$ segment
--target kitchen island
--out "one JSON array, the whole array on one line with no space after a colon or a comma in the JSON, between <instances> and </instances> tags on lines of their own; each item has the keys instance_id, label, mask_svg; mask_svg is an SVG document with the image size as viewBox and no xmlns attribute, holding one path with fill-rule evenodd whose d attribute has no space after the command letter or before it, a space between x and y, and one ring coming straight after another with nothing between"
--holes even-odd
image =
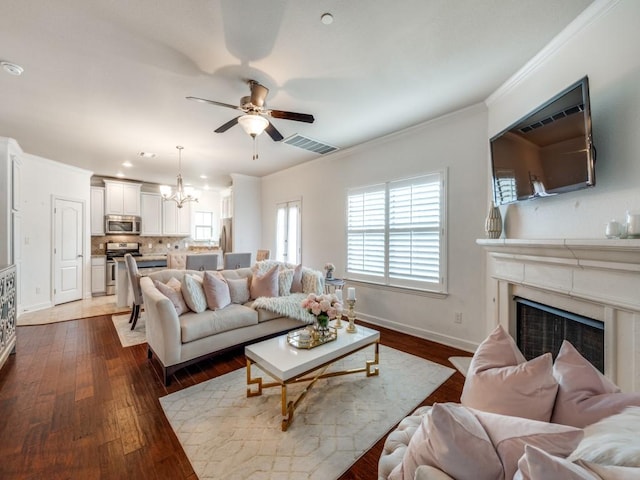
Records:
<instances>
[{"instance_id":1,"label":"kitchen island","mask_svg":"<svg viewBox=\"0 0 640 480\"><path fill-rule=\"evenodd\" d=\"M122 307L131 306L133 302L133 297L130 286L128 276L126 262L122 256L114 259L116 263L116 303L118 307ZM152 272L165 269L167 266L167 254L158 254L156 255L150 254L133 257L136 261L140 274L147 275Z\"/></svg>"}]
</instances>

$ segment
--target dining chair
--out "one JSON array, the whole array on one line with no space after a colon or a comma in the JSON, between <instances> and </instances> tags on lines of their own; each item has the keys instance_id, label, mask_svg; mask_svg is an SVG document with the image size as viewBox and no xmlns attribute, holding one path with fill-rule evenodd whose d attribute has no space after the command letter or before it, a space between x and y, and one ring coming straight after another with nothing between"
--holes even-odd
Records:
<instances>
[{"instance_id":1,"label":"dining chair","mask_svg":"<svg viewBox=\"0 0 640 480\"><path fill-rule=\"evenodd\" d=\"M143 304L143 299L140 284L140 278L141 276L138 270L137 264L134 258L131 254L127 253L124 257L126 264L129 281L133 295L133 300L131 316L128 323L132 323L131 330L134 330L140 314L140 310Z\"/></svg>"},{"instance_id":2,"label":"dining chair","mask_svg":"<svg viewBox=\"0 0 640 480\"><path fill-rule=\"evenodd\" d=\"M201 271L210 270L217 270L218 258L218 254L196 254L192 255L186 255L186 270L197 270Z\"/></svg>"},{"instance_id":3,"label":"dining chair","mask_svg":"<svg viewBox=\"0 0 640 480\"><path fill-rule=\"evenodd\" d=\"M257 250L256 258L256 262L257 262L270 259L270 250L264 249L261 249Z\"/></svg>"},{"instance_id":4,"label":"dining chair","mask_svg":"<svg viewBox=\"0 0 640 480\"><path fill-rule=\"evenodd\" d=\"M250 267L251 263L251 253L224 253L224 269L228 270L233 269L243 268Z\"/></svg>"}]
</instances>

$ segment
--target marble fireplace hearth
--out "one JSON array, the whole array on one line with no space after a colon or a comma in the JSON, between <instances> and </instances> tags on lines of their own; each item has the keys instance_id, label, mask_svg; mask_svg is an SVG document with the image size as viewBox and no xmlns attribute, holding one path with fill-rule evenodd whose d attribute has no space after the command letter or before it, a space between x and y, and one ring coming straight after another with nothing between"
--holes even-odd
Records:
<instances>
[{"instance_id":1,"label":"marble fireplace hearth","mask_svg":"<svg viewBox=\"0 0 640 480\"><path fill-rule=\"evenodd\" d=\"M640 239L608 240L550 239L479 239L476 243L489 252L487 268L490 278L487 287L487 317L492 325L501 324L516 338L516 303L513 297L519 297L604 322L604 373L624 391L640 391Z\"/></svg>"}]
</instances>

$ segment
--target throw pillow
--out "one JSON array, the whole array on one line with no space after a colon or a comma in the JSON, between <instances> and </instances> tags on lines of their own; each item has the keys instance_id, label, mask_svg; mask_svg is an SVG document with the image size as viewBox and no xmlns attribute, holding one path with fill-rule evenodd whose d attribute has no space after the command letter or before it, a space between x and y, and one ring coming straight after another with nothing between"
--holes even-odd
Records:
<instances>
[{"instance_id":1,"label":"throw pillow","mask_svg":"<svg viewBox=\"0 0 640 480\"><path fill-rule=\"evenodd\" d=\"M518 462L518 470L512 480L547 480L552 479L575 480L600 480L600 476L596 475L579 465L573 463L565 459L551 455L541 449L531 445L526 445L524 454Z\"/></svg>"},{"instance_id":2,"label":"throw pillow","mask_svg":"<svg viewBox=\"0 0 640 480\"><path fill-rule=\"evenodd\" d=\"M243 304L249 301L250 297L249 284L249 279L247 278L233 279L227 278L227 282L230 294L231 303L238 304Z\"/></svg>"},{"instance_id":3,"label":"throw pillow","mask_svg":"<svg viewBox=\"0 0 640 480\"><path fill-rule=\"evenodd\" d=\"M251 282L250 288L251 298L255 299L261 297L278 297L278 266L275 265L263 275L254 275Z\"/></svg>"},{"instance_id":4,"label":"throw pillow","mask_svg":"<svg viewBox=\"0 0 640 480\"><path fill-rule=\"evenodd\" d=\"M624 410L628 406L640 406L640 393L622 393L616 385L602 374L571 345L566 339L561 347L553 367L553 373L559 385L552 418L553 422L582 428Z\"/></svg>"},{"instance_id":5,"label":"throw pillow","mask_svg":"<svg viewBox=\"0 0 640 480\"><path fill-rule=\"evenodd\" d=\"M302 264L298 264L294 270L291 287L290 289L291 293L303 293L302 276Z\"/></svg>"},{"instance_id":6,"label":"throw pillow","mask_svg":"<svg viewBox=\"0 0 640 480\"><path fill-rule=\"evenodd\" d=\"M205 270L203 278L203 286L208 308L212 310L218 310L223 308L232 303L231 300L229 287L226 281L219 274Z\"/></svg>"},{"instance_id":7,"label":"throw pillow","mask_svg":"<svg viewBox=\"0 0 640 480\"><path fill-rule=\"evenodd\" d=\"M279 272L278 277L278 286L279 296L285 296L291 294L291 288L293 280L294 273L294 269L284 269Z\"/></svg>"},{"instance_id":8,"label":"throw pillow","mask_svg":"<svg viewBox=\"0 0 640 480\"><path fill-rule=\"evenodd\" d=\"M185 274L183 278L182 287L182 293L185 301L191 310L197 313L205 311L207 307L207 303L203 287L203 283L193 276L189 274Z\"/></svg>"},{"instance_id":9,"label":"throw pillow","mask_svg":"<svg viewBox=\"0 0 640 480\"><path fill-rule=\"evenodd\" d=\"M500 325L479 346L472 359L462 392L461 403L472 408L489 412L526 418L547 422L550 420L558 386L552 372L552 355L547 353L529 361L525 360L514 341Z\"/></svg>"},{"instance_id":10,"label":"throw pillow","mask_svg":"<svg viewBox=\"0 0 640 480\"><path fill-rule=\"evenodd\" d=\"M503 476L503 467L492 443L484 429L471 410L461 405L452 403L441 404L435 403L413 435L405 452L402 461L389 475L389 480L412 480L419 465L429 465L439 469L456 479L494 480Z\"/></svg>"},{"instance_id":11,"label":"throw pillow","mask_svg":"<svg viewBox=\"0 0 640 480\"><path fill-rule=\"evenodd\" d=\"M173 276L170 281L166 284L163 283L157 280L152 280L157 289L170 300L173 304L177 314L179 316L190 310L184 300L183 296L180 290L180 282L176 279ZM173 283L171 283L171 280L175 280L178 284L178 288L176 289Z\"/></svg>"},{"instance_id":12,"label":"throw pillow","mask_svg":"<svg viewBox=\"0 0 640 480\"><path fill-rule=\"evenodd\" d=\"M627 407L623 412L606 418L586 427L584 431L584 438L568 459L572 461L583 460L603 465L608 465L632 467L640 467L640 443L638 439L640 428L640 407Z\"/></svg>"},{"instance_id":13,"label":"throw pillow","mask_svg":"<svg viewBox=\"0 0 640 480\"><path fill-rule=\"evenodd\" d=\"M474 410L474 414L487 433L503 465L505 479L512 479L518 468L518 462L524 453L525 445L529 444L538 447L552 455L567 457L576 447L580 442L583 436L582 429L556 424L512 416L497 414Z\"/></svg>"}]
</instances>

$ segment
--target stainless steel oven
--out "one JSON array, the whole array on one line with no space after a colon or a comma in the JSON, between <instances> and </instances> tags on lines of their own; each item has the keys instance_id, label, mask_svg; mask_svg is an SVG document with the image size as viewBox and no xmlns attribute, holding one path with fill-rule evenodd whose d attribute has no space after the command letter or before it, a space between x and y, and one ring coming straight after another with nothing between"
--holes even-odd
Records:
<instances>
[{"instance_id":1,"label":"stainless steel oven","mask_svg":"<svg viewBox=\"0 0 640 480\"><path fill-rule=\"evenodd\" d=\"M141 217L137 216L107 215L105 217L105 230L106 234L116 234L121 235L125 234L134 235L139 235L141 232Z\"/></svg>"},{"instance_id":2,"label":"stainless steel oven","mask_svg":"<svg viewBox=\"0 0 640 480\"><path fill-rule=\"evenodd\" d=\"M107 295L111 295L116 294L116 289L117 263L114 259L119 258L122 262L125 254L129 253L134 256L140 256L140 244L132 242L122 243L108 242L106 245L106 285Z\"/></svg>"}]
</instances>

